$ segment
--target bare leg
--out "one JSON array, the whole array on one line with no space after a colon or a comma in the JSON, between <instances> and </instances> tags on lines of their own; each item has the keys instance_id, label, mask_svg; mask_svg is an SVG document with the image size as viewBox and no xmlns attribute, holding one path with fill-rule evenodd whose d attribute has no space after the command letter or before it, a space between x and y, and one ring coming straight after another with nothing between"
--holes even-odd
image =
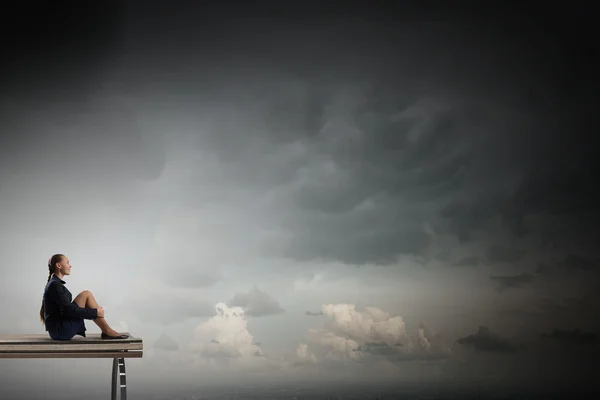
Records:
<instances>
[{"instance_id":1,"label":"bare leg","mask_svg":"<svg viewBox=\"0 0 600 400\"><path fill-rule=\"evenodd\" d=\"M98 308L98 304L95 298L91 292L87 290L85 290L75 297L73 301L79 306L83 308ZM113 336L119 335L119 333L113 330L109 325L105 318L99 317L93 320L103 333Z\"/></svg>"}]
</instances>

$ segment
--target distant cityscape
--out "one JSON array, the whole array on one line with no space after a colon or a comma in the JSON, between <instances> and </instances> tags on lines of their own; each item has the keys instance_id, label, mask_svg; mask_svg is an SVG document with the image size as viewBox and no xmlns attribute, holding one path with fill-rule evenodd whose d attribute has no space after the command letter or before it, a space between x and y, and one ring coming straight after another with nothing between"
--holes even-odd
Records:
<instances>
[{"instance_id":1,"label":"distant cityscape","mask_svg":"<svg viewBox=\"0 0 600 400\"><path fill-rule=\"evenodd\" d=\"M522 400L528 399L537 400L595 398L600 398L589 393L570 393L566 390L560 392L540 391L535 392L522 389L477 389L461 388L447 389L441 392L437 389L413 387L382 388L374 387L352 388L340 389L319 387L309 388L264 388L208 389L202 390L202 394L181 391L180 393L163 393L152 396L143 397L148 400L301 400L451 400Z\"/></svg>"},{"instance_id":2,"label":"distant cityscape","mask_svg":"<svg viewBox=\"0 0 600 400\"><path fill-rule=\"evenodd\" d=\"M534 388L498 386L478 387L474 385L455 386L427 385L364 385L358 384L332 385L320 384L300 386L296 384L266 385L237 385L228 387L224 385L196 385L192 386L160 385L155 387L133 386L127 395L130 400L142 399L147 400L563 400L600 399L600 391L596 387L592 393L590 388L566 387L552 389L548 386ZM36 399L45 400L73 400L82 398L80 391L66 391L54 394L52 398L48 392L36 386L22 388L0 389L0 400ZM109 389L95 389L85 393L85 400L105 400L110 397ZM549 382L539 382L547 385Z\"/></svg>"}]
</instances>

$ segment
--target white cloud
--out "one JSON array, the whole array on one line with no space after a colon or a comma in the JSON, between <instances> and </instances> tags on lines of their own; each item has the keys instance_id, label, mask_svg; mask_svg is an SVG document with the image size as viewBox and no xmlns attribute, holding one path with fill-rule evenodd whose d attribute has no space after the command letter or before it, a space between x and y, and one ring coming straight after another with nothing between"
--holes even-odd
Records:
<instances>
[{"instance_id":1,"label":"white cloud","mask_svg":"<svg viewBox=\"0 0 600 400\"><path fill-rule=\"evenodd\" d=\"M438 359L447 358L450 354L450 349L444 344L440 335L433 332L422 325L417 331L414 339L408 334L404 320L399 316L392 316L388 313L376 307L365 307L363 311L357 311L354 304L324 304L321 308L322 313L328 320L322 329L310 329L307 336L310 342L320 347L324 352L327 359L333 361L368 361L372 363L382 363L396 362L417 359ZM307 348L299 348L298 352L309 353ZM396 369L385 367L392 371Z\"/></svg>"},{"instance_id":2,"label":"white cloud","mask_svg":"<svg viewBox=\"0 0 600 400\"><path fill-rule=\"evenodd\" d=\"M330 317L330 327L341 332L350 338L357 340L363 343L368 342L382 342L392 346L400 343L404 346L412 346L410 339L406 333L406 326L401 316L392 317L387 313L375 307L365 307L364 312L356 311L355 306L351 304L324 304L321 309L324 315Z\"/></svg>"},{"instance_id":3,"label":"white cloud","mask_svg":"<svg viewBox=\"0 0 600 400\"><path fill-rule=\"evenodd\" d=\"M184 360L201 367L209 367L215 371L228 371L239 370L259 374L270 370L282 363L278 360L268 358L256 343L252 334L248 331L246 317L241 307L231 307L220 301L215 307L215 314L206 321L197 326L194 332L193 339L187 345L183 346L181 354Z\"/></svg>"},{"instance_id":4,"label":"white cloud","mask_svg":"<svg viewBox=\"0 0 600 400\"><path fill-rule=\"evenodd\" d=\"M332 332L326 330L310 329L308 335L309 340L314 343L327 348L329 350L326 356L328 359L343 361L348 359L355 360L359 360L362 355L359 351L360 346L358 342L343 336L340 336Z\"/></svg>"},{"instance_id":5,"label":"white cloud","mask_svg":"<svg viewBox=\"0 0 600 400\"><path fill-rule=\"evenodd\" d=\"M210 357L254 357L263 355L262 350L254 344L254 338L247 329L247 321L244 314L244 310L240 307L230 307L224 303L218 303L215 307L216 315L212 317L207 321L201 324L195 329L194 340L192 348L202 355Z\"/></svg>"},{"instance_id":6,"label":"white cloud","mask_svg":"<svg viewBox=\"0 0 600 400\"><path fill-rule=\"evenodd\" d=\"M296 354L297 358L296 362L300 364L316 364L318 361L315 355L311 353L307 344L303 343L302 343L300 344L299 344L296 350Z\"/></svg>"}]
</instances>

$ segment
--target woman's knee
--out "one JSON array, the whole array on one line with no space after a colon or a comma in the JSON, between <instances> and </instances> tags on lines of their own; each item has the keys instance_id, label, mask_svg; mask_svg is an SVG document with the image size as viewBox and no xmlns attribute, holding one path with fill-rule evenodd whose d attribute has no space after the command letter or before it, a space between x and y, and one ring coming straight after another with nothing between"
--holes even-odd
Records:
<instances>
[{"instance_id":1,"label":"woman's knee","mask_svg":"<svg viewBox=\"0 0 600 400\"><path fill-rule=\"evenodd\" d=\"M86 297L91 297L92 295L91 291L87 290L83 290L80 294L81 296Z\"/></svg>"}]
</instances>

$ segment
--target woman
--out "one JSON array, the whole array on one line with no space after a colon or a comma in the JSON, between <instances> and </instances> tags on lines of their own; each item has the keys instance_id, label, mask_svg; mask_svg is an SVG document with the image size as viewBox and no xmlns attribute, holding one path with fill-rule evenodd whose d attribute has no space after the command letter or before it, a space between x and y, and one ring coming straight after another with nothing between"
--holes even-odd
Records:
<instances>
[{"instance_id":1,"label":"woman","mask_svg":"<svg viewBox=\"0 0 600 400\"><path fill-rule=\"evenodd\" d=\"M66 282L61 279L66 275L70 275L71 266L68 258L62 254L55 254L50 259L48 264L49 272L48 280L45 289L40 314L40 318L51 338L55 340L69 340L76 335L86 336L84 319L89 319L94 321L102 331L101 339L126 339L129 335L122 335L112 329L105 320L103 308L99 306L91 292L86 290L77 295L73 301L70 291L64 286Z\"/></svg>"}]
</instances>

